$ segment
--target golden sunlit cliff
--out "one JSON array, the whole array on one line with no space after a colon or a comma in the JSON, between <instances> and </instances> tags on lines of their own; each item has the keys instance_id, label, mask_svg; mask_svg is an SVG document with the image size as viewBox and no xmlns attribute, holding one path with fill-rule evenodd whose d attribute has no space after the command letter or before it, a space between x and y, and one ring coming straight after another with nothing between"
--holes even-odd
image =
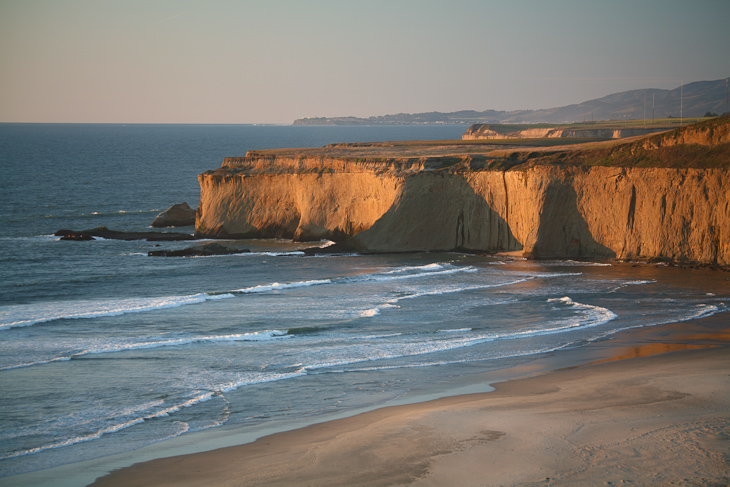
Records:
<instances>
[{"instance_id":1,"label":"golden sunlit cliff","mask_svg":"<svg viewBox=\"0 0 730 487\"><path fill-rule=\"evenodd\" d=\"M226 159L220 169L200 174L201 200L196 219L196 236L223 238L280 237L302 240L330 239L340 243L338 249L384 252L397 251L466 250L485 252L522 250L525 256L535 258L589 258L656 259L730 266L730 159L730 124L727 117L672 131L623 141L536 149L519 145L448 141L366 144L340 144L318 149L295 149L250 152L246 157Z\"/></svg>"}]
</instances>

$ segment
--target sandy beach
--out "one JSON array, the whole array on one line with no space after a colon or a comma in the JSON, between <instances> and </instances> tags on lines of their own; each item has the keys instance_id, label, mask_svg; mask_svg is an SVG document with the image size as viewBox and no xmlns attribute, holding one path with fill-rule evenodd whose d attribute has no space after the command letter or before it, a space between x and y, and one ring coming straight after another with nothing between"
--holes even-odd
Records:
<instances>
[{"instance_id":1,"label":"sandy beach","mask_svg":"<svg viewBox=\"0 0 730 487\"><path fill-rule=\"evenodd\" d=\"M153 460L115 471L95 482L94 486L362 486L621 485L729 485L730 481L730 357L727 316L722 314L705 321L705 327L682 324L666 326L657 337L657 330L636 330L615 341L594 347L594 363L495 384L495 392L450 397L423 403L383 408L355 416L264 437L252 443L200 453Z\"/></svg>"}]
</instances>

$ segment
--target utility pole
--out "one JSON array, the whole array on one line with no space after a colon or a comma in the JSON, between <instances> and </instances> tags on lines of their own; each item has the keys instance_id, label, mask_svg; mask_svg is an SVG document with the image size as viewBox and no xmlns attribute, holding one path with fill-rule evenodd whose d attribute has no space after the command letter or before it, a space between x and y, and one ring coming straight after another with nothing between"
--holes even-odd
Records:
<instances>
[{"instance_id":1,"label":"utility pole","mask_svg":"<svg viewBox=\"0 0 730 487\"><path fill-rule=\"evenodd\" d=\"M655 94L653 94L652 97L652 124L654 124L654 120L655 98Z\"/></svg>"},{"instance_id":2,"label":"utility pole","mask_svg":"<svg viewBox=\"0 0 730 487\"><path fill-rule=\"evenodd\" d=\"M680 126L684 125L683 124L683 83L681 80L680 91Z\"/></svg>"},{"instance_id":3,"label":"utility pole","mask_svg":"<svg viewBox=\"0 0 730 487\"><path fill-rule=\"evenodd\" d=\"M726 77L726 94L725 111L725 115L729 114L728 113L728 80Z\"/></svg>"},{"instance_id":4,"label":"utility pole","mask_svg":"<svg viewBox=\"0 0 730 487\"><path fill-rule=\"evenodd\" d=\"M644 97L643 112L644 128L646 128L646 90L644 93Z\"/></svg>"}]
</instances>

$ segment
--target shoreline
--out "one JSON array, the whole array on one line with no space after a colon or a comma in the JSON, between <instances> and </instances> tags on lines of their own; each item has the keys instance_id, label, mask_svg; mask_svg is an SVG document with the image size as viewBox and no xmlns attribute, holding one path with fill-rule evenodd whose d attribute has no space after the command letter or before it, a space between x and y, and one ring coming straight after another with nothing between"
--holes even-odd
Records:
<instances>
[{"instance_id":1,"label":"shoreline","mask_svg":"<svg viewBox=\"0 0 730 487\"><path fill-rule=\"evenodd\" d=\"M600 347L606 356L589 363L497 383L494 392L451 396L426 402L380 408L365 413L266 436L252 443L205 452L154 460L116 471L92 483L93 487L187 485L231 486L236 485L529 485L604 485L608 482L636 482L640 485L675 482L707 485L730 478L730 414L725 406L730 399L727 376L730 371L730 331L722 314L699 320L719 329L707 334L691 322L672 324L657 335L646 329L618 339L614 346Z\"/></svg>"},{"instance_id":2,"label":"shoreline","mask_svg":"<svg viewBox=\"0 0 730 487\"><path fill-rule=\"evenodd\" d=\"M303 445L315 446L302 432L321 429L337 432L343 424L358 423L364 431L377 421L372 419L398 411L405 411L406 416L423 411L438 411L441 406L447 408L437 414L461 416L472 402L504 400L505 391L511 391L514 385L552 383L567 374L584 374L583 379L591 376L586 370L597 371L620 368L631 377L631 365L655 360L660 368L662 363L682 363L694 356L710 354L716 357L707 361L724 368L725 398L730 402L730 388L726 378L730 373L730 326L727 313L721 312L711 316L682 322L625 330L610 337L581 346L541 355L514 367L476 374L467 383L448 390L435 390L374 407L314 418L286 424L264 425L257 428L216 428L185 435L121 454L3 478L0 483L7 487L27 485L62 487L133 485L186 485L178 480L168 482L141 474L152 465L153 470L173 474L196 458L209 462L223 454L233 466L238 464L236 449L258 449L262 443L273 445L290 442L290 437L299 438ZM220 467L206 467L210 471L204 475L204 485L302 485L297 481L265 483L231 483L216 474ZM723 408L726 435L730 439L730 416ZM475 443L500 445L501 436L494 440L474 439ZM341 485L389 485L378 483L360 483L349 479ZM443 485L446 481L430 484L427 476L414 485ZM528 483L504 481L508 485L532 485ZM730 465L730 443L725 454ZM457 451L443 457L466 455ZM161 467L160 463L171 462L172 468ZM566 485L545 483L545 476L538 485ZM592 485L583 481L574 485ZM462 423L456 429L468 427ZM521 407L518 401L512 408ZM367 477L378 477L370 472ZM148 477L153 482L143 483ZM637 376L631 380L642 380Z\"/></svg>"},{"instance_id":3,"label":"shoreline","mask_svg":"<svg viewBox=\"0 0 730 487\"><path fill-rule=\"evenodd\" d=\"M473 416L474 404L498 402L516 398L509 408L520 411L535 393L529 393L531 387L544 388L546 384L559 384L565 377L576 376L569 380L588 388L596 377L607 377L616 372L630 382L650 380L637 371L646 369L651 374L668 375L659 368L669 365L682 378L693 363L704 363L723 371L716 378L725 380L725 386L718 386L725 400L730 401L730 389L726 380L730 372L730 325L725 312L689 321L621 331L610 338L578 347L538 356L523 365L476 375L467 386L408 398L403 401L286 425L264 426L254 430L237 428L208 430L154 444L132 452L5 478L1 482L8 487L27 485L49 486L186 485L176 474L197 465L207 471L200 479L186 472L183 477L193 485L300 485L299 479L272 478L270 483L241 478L240 483L234 481L248 468L239 460L254 453L257 458L275 458L277 449L282 452L290 451L290 445L297 444L302 456L288 454L284 471L297 471L299 461L307 463L307 453L326 447L327 442L314 441L309 432L322 431L331 438L347 435L350 447L360 445L361 451L352 458L338 459L335 464L347 465L363 454L367 438L359 437L386 420L394 428L408 428L410 418L424 414L441 418L428 424L444 424L438 431L441 436L448 436L460 431L474 431L469 422L480 421ZM425 437L417 436L409 439L429 447L430 451L451 451L419 460L416 465L426 461L430 466L413 474L406 483L417 485L444 485L445 480L431 482L438 471L449 471L451 462L496 446L498 451L514 434L495 427L483 431L498 431L506 434L489 433L484 437L468 436L468 441L454 437L452 449L433 443L433 435ZM332 485L396 485L383 482L383 471L363 469L368 472L364 480L338 478ZM620 396L631 403L642 397L640 389L632 386L633 393ZM724 408L715 415L724 415L724 431L730 438L730 416ZM372 452L391 443L394 438L369 444L366 450ZM510 485L532 485L506 476L499 483ZM386 454L386 459L411 448L410 442ZM557 473L545 474L537 485L552 485L544 480L548 477L557 478ZM556 414L552 411L528 411L529 415ZM670 405L685 399L670 399L659 404ZM724 447L726 458L730 460L730 444ZM321 471L317 476L317 485L329 485L321 482ZM592 485L584 479L574 485ZM468 478L458 485L471 485ZM239 468L242 472L232 472L229 468ZM511 425L522 422L511 418Z\"/></svg>"}]
</instances>

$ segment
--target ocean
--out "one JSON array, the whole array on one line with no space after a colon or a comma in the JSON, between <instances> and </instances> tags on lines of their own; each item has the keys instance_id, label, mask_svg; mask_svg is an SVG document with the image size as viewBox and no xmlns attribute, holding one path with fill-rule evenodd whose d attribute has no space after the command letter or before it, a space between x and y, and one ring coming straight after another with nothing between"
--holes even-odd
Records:
<instances>
[{"instance_id":1,"label":"ocean","mask_svg":"<svg viewBox=\"0 0 730 487\"><path fill-rule=\"evenodd\" d=\"M307 423L430 393L455 390L487 372L506 369L610 339L622 330L659 326L728 312L730 285L726 273L634 263L523 260L517 257L442 253L306 256L302 248L327 242L300 244L282 240L253 240L245 242L251 253L209 257L147 257L149 250L184 248L191 243L102 240L71 243L51 235L57 230L106 226L114 230L147 231L157 213L182 200L195 207L199 201L198 173L218 167L225 156L243 156L247 150L286 147L319 147L330 143L422 139L459 139L466 126L321 127L234 125L128 125L0 124L0 390L0 476L4 477L117 454L197 432Z\"/></svg>"}]
</instances>

